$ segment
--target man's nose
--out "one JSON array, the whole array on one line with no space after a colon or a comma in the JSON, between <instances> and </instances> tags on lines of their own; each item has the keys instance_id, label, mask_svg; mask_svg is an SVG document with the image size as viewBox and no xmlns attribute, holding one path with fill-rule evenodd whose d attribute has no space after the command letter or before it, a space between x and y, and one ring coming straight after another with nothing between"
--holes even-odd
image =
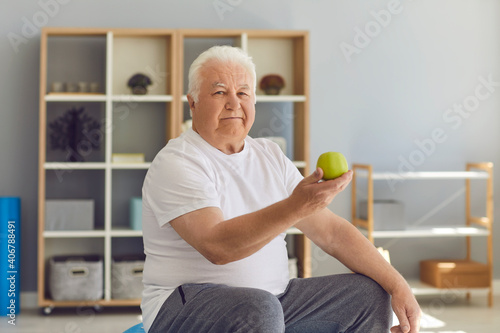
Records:
<instances>
[{"instance_id":1,"label":"man's nose","mask_svg":"<svg viewBox=\"0 0 500 333\"><path fill-rule=\"evenodd\" d=\"M235 110L239 108L240 102L238 96L235 94L232 93L227 95L227 99L226 101L225 108L228 110Z\"/></svg>"}]
</instances>

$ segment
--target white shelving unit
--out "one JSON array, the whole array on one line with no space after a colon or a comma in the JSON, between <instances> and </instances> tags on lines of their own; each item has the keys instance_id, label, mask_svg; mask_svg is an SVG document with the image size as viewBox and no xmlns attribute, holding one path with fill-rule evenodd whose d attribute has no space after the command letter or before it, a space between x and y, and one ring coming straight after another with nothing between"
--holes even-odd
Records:
<instances>
[{"instance_id":1,"label":"white shelving unit","mask_svg":"<svg viewBox=\"0 0 500 333\"><path fill-rule=\"evenodd\" d=\"M467 253L466 260L471 261L471 237L484 237L487 242L486 266L489 273L490 282L488 288L481 288L488 290L488 302L491 307L493 303L493 291L492 287L493 269L492 233L493 215L493 163L468 163L465 171L421 172L406 172L402 173L382 172L373 172L372 165L362 164L353 164L354 175L352 182L352 221L373 244L376 239L407 238L434 238L461 237L466 239ZM440 226L407 228L403 230L374 230L373 210L374 198L373 182L383 180L389 181L400 180L422 181L427 180L453 180L465 180L465 209L466 217L464 223L459 225L446 225ZM477 217L471 215L471 180L484 180L486 184L486 200L485 205L486 209L485 216ZM357 201L357 183L363 181L367 182L367 218L363 219L358 216ZM441 289L430 286L418 281L417 283L412 282L414 293L420 295L441 293Z\"/></svg>"},{"instance_id":2,"label":"white shelving unit","mask_svg":"<svg viewBox=\"0 0 500 333\"><path fill-rule=\"evenodd\" d=\"M174 96L176 73L174 48L176 37L175 30L159 29L104 29L44 28L41 36L40 117L39 222L38 293L40 305L48 314L53 307L82 306L82 301L56 301L51 299L46 287L46 262L52 255L96 254L103 256L104 270L104 298L86 305L103 306L127 306L140 304L140 300L113 299L111 293L111 263L114 255L125 254L129 243L132 251L142 252L142 231L129 229L127 221L123 221L129 206L123 197L141 196L140 184L156 153L170 138L176 135L179 127ZM101 124L99 153L85 161L77 162L69 161L60 155L50 157L48 145L48 125L51 118L74 105L95 108ZM81 194L95 201L95 230L45 230L45 199L79 198ZM161 82L156 81L147 95L132 95L126 84L129 77L138 72L146 73L152 70L170 74ZM49 91L51 81L70 81L78 78L98 81L102 89L101 93L53 93ZM146 163L112 163L112 153L136 153L146 151ZM51 59L66 53L72 54L72 49L77 49L81 54L73 54L75 58L65 57L55 64ZM81 177L93 190L83 190L80 195L77 186L82 186L82 180L70 180ZM97 55L90 63L83 57L91 51ZM60 72L59 67L65 67L68 71ZM155 148L147 149L152 142ZM151 122L158 124L152 129ZM131 178L131 184L125 183Z\"/></svg>"},{"instance_id":3,"label":"white shelving unit","mask_svg":"<svg viewBox=\"0 0 500 333\"><path fill-rule=\"evenodd\" d=\"M303 31L241 30L197 30L86 28L43 28L41 34L40 63L39 192L38 208L39 216L38 251L38 303L48 313L55 307L98 306L138 306L141 300L112 299L111 263L114 256L136 251L142 253L142 231L131 229L128 224L128 199L141 195L142 182L154 156L168 141L180 135L187 101L183 87L188 66L198 53L212 45L228 42L251 52L260 66L267 66L286 78L288 85L280 96L257 95L257 113L266 114L265 104L276 105L287 103L294 110L291 125L294 133L291 144L294 163L305 175L309 171L309 108L308 33ZM52 300L47 287L47 261L52 255L99 254L104 258L104 299L90 302ZM66 153L52 151L49 146L49 124L72 106L82 107L101 122L99 141L101 147L90 152L84 161L70 161ZM94 199L95 230L45 230L45 199ZM299 276L310 276L310 251L308 241L298 229L293 228L287 233L294 237L295 254L298 258ZM52 82L76 82L80 81L97 82L102 89L97 93L55 93L48 90ZM131 76L141 72L149 76L154 80L146 95L132 95L126 83ZM111 156L115 153L144 153L144 163L114 163ZM268 58L268 52L281 54L281 59Z\"/></svg>"}]
</instances>

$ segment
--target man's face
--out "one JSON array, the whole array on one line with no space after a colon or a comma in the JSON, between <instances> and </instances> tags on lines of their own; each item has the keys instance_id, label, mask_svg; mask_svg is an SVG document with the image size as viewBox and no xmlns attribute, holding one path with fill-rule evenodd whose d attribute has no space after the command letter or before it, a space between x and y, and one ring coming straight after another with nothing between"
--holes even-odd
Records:
<instances>
[{"instance_id":1,"label":"man's face","mask_svg":"<svg viewBox=\"0 0 500 333\"><path fill-rule=\"evenodd\" d=\"M216 61L211 61L204 66L201 73L202 81L197 103L188 94L188 98L193 118L193 129L197 132L208 142L225 153L232 153L240 151L243 147L243 141L253 124L255 117L255 97L252 77L244 67L235 63L224 64Z\"/></svg>"}]
</instances>

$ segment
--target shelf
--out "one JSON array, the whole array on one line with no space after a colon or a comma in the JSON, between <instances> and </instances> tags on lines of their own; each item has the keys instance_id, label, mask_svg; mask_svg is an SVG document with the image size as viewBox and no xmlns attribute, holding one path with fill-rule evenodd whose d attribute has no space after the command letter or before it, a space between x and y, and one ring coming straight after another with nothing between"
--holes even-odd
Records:
<instances>
[{"instance_id":1,"label":"shelf","mask_svg":"<svg viewBox=\"0 0 500 333\"><path fill-rule=\"evenodd\" d=\"M87 170L94 169L106 169L108 166L112 169L147 169L151 166L151 162L141 163L122 163L88 162L44 162L44 168L48 170L57 170L66 169L70 170L75 169Z\"/></svg>"},{"instance_id":2,"label":"shelf","mask_svg":"<svg viewBox=\"0 0 500 333\"><path fill-rule=\"evenodd\" d=\"M453 290L453 292L459 291L465 293L471 291L477 291L488 292L490 288L454 288L456 287L450 289L440 288L435 287L422 282L419 280L409 280L407 281L411 288L414 295L416 296L439 295L443 295L444 290Z\"/></svg>"},{"instance_id":3,"label":"shelf","mask_svg":"<svg viewBox=\"0 0 500 333\"><path fill-rule=\"evenodd\" d=\"M307 162L305 161L292 161L294 165L298 168L306 168L307 166Z\"/></svg>"},{"instance_id":4,"label":"shelf","mask_svg":"<svg viewBox=\"0 0 500 333\"><path fill-rule=\"evenodd\" d=\"M295 65L296 58L287 55L294 54L295 43L293 38L271 38L263 36L248 37L247 48L249 54L254 62L256 67L257 87L258 92L263 93L259 87L261 79L268 74L278 74L283 78L285 85L281 91L284 95L288 95L300 93L293 83L300 80L300 66Z\"/></svg>"},{"instance_id":5,"label":"shelf","mask_svg":"<svg viewBox=\"0 0 500 333\"><path fill-rule=\"evenodd\" d=\"M166 126L169 122L166 110L167 103L149 100L149 103L123 102L116 101L112 103L112 119L113 129L110 134L111 148L110 146L111 154L135 154L140 153L144 155L144 161L152 161L156 155L165 145L169 139L169 135Z\"/></svg>"},{"instance_id":6,"label":"shelf","mask_svg":"<svg viewBox=\"0 0 500 333\"><path fill-rule=\"evenodd\" d=\"M93 99L90 95L86 96L82 93L53 93L51 85L56 83L76 85L80 82L97 83L100 87L98 92L103 93L106 80L106 60L107 54L106 47L107 41L106 34L104 31L98 34L91 33L87 34L82 34L78 33L74 35L51 34L46 36L43 47L46 52L46 59L45 64L47 70L40 79L45 85L44 92L49 93L49 99L54 98L54 101L68 101Z\"/></svg>"},{"instance_id":7,"label":"shelf","mask_svg":"<svg viewBox=\"0 0 500 333\"><path fill-rule=\"evenodd\" d=\"M151 163L150 162L147 162L143 163L111 163L111 168L114 169L148 169L151 165Z\"/></svg>"},{"instance_id":8,"label":"shelf","mask_svg":"<svg viewBox=\"0 0 500 333\"><path fill-rule=\"evenodd\" d=\"M171 60L171 35L167 33L163 35L159 34L138 36L122 35L114 32L112 46L112 85L112 90L114 94L130 94L130 89L127 84L130 78L134 75L140 73L145 74L151 79L152 83L148 88L148 92L152 95L170 94L169 76L172 74L169 64Z\"/></svg>"},{"instance_id":9,"label":"shelf","mask_svg":"<svg viewBox=\"0 0 500 333\"><path fill-rule=\"evenodd\" d=\"M106 94L90 94L68 93L50 93L44 97L46 102L106 102Z\"/></svg>"},{"instance_id":10,"label":"shelf","mask_svg":"<svg viewBox=\"0 0 500 333\"><path fill-rule=\"evenodd\" d=\"M97 238L104 237L108 235L112 237L142 237L142 230L137 230L115 229L110 231L98 230L89 230L59 231L47 230L43 231L44 238ZM301 233L300 232L291 232L294 233Z\"/></svg>"},{"instance_id":11,"label":"shelf","mask_svg":"<svg viewBox=\"0 0 500 333\"><path fill-rule=\"evenodd\" d=\"M99 306L114 306L112 307L119 306L139 306L142 300L138 299L111 299L107 300L103 299L92 301L88 300L76 301L57 301L47 298L39 301L39 306L44 307L76 307L81 309L82 307Z\"/></svg>"},{"instance_id":12,"label":"shelf","mask_svg":"<svg viewBox=\"0 0 500 333\"><path fill-rule=\"evenodd\" d=\"M143 233L142 234L142 230L121 229L120 229L113 229L110 233L111 236L114 237L142 237Z\"/></svg>"},{"instance_id":13,"label":"shelf","mask_svg":"<svg viewBox=\"0 0 500 333\"><path fill-rule=\"evenodd\" d=\"M106 163L102 162L66 162L60 161L62 162L48 162L44 163L44 168L48 170L58 170L65 169L70 170L75 169L79 169L83 170L88 169L105 169L106 167Z\"/></svg>"},{"instance_id":14,"label":"shelf","mask_svg":"<svg viewBox=\"0 0 500 333\"><path fill-rule=\"evenodd\" d=\"M119 102L171 102L174 98L170 95L135 95L125 94L123 95L114 95L111 97L112 101Z\"/></svg>"},{"instance_id":15,"label":"shelf","mask_svg":"<svg viewBox=\"0 0 500 333\"><path fill-rule=\"evenodd\" d=\"M455 172L406 172L402 173L384 172L375 172L371 175L373 180L393 180L397 179L406 180L413 180L436 179L488 179L489 177L488 172L476 171L459 171ZM358 177L364 178L368 178L368 172L359 171Z\"/></svg>"},{"instance_id":16,"label":"shelf","mask_svg":"<svg viewBox=\"0 0 500 333\"><path fill-rule=\"evenodd\" d=\"M105 237L106 233L104 230L82 230L62 231L64 230L59 231L55 231L51 230L52 231L45 230L42 235L46 238L94 238Z\"/></svg>"},{"instance_id":17,"label":"shelf","mask_svg":"<svg viewBox=\"0 0 500 333\"><path fill-rule=\"evenodd\" d=\"M456 226L454 227L442 227L424 228L420 228L401 230L377 231L373 231L372 235L375 238L416 238L445 237L453 237L476 236L489 236L490 234L488 230L481 228ZM361 232L366 235L369 233L366 230L361 228Z\"/></svg>"},{"instance_id":18,"label":"shelf","mask_svg":"<svg viewBox=\"0 0 500 333\"><path fill-rule=\"evenodd\" d=\"M256 95L256 101L259 102L305 102L306 100L306 96L300 95Z\"/></svg>"},{"instance_id":19,"label":"shelf","mask_svg":"<svg viewBox=\"0 0 500 333\"><path fill-rule=\"evenodd\" d=\"M105 102L107 99L107 95L103 94L89 94L67 93L50 93L44 97L46 102ZM122 94L120 95L112 95L111 98L112 101L123 102L170 102L174 99L172 95L142 95Z\"/></svg>"}]
</instances>

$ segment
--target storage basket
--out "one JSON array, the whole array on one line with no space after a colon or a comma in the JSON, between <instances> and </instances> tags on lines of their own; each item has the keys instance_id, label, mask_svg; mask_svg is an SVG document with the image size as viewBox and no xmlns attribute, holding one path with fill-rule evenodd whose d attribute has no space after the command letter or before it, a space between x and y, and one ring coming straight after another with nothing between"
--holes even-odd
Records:
<instances>
[{"instance_id":1,"label":"storage basket","mask_svg":"<svg viewBox=\"0 0 500 333\"><path fill-rule=\"evenodd\" d=\"M49 291L52 299L58 301L93 301L103 298L103 261L101 256L97 255L87 255L77 256L74 255L70 256L58 256L52 257L49 261Z\"/></svg>"},{"instance_id":2,"label":"storage basket","mask_svg":"<svg viewBox=\"0 0 500 333\"><path fill-rule=\"evenodd\" d=\"M136 255L126 255L114 257L112 263L112 286L111 291L113 299L139 299L142 297L143 285L142 281L145 255L141 254Z\"/></svg>"}]
</instances>

